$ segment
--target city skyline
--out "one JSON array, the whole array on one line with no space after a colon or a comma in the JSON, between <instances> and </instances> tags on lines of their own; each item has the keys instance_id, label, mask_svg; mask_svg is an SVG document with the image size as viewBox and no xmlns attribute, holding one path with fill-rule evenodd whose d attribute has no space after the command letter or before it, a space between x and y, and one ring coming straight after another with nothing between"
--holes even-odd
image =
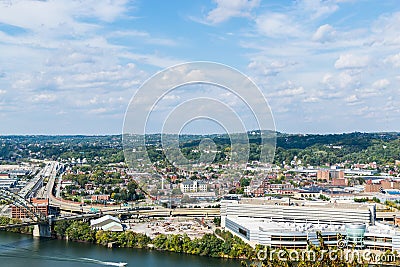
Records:
<instances>
[{"instance_id":1,"label":"city skyline","mask_svg":"<svg viewBox=\"0 0 400 267\"><path fill-rule=\"evenodd\" d=\"M115 1L105 2L83 1L4 1L0 4L0 122L3 126L0 134L120 134L126 109L131 98L143 82L166 67L190 61L212 61L228 65L249 76L260 88L266 97L273 113L277 131L289 133L322 133L399 131L400 113L399 85L400 77L400 8L395 0L382 2L358 0L299 1L215 0L211 1ZM179 99L188 98L187 92L179 92L166 97L162 104L170 107L176 105ZM193 91L193 98L199 92Z\"/></svg>"}]
</instances>

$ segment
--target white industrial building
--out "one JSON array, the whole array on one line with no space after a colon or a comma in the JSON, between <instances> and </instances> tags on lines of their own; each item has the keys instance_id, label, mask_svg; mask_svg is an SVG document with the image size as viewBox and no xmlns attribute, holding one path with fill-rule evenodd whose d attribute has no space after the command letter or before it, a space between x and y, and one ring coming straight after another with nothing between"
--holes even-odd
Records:
<instances>
[{"instance_id":1,"label":"white industrial building","mask_svg":"<svg viewBox=\"0 0 400 267\"><path fill-rule=\"evenodd\" d=\"M251 199L242 199L240 202L236 201L222 201L221 206L221 223L224 224L224 220L227 216L232 217L236 216L241 217L259 218L272 219L273 221L292 222L315 223L338 224L340 225L348 223L375 224L375 205L343 203L315 202L308 201L296 202L267 200Z\"/></svg>"},{"instance_id":2,"label":"white industrial building","mask_svg":"<svg viewBox=\"0 0 400 267\"><path fill-rule=\"evenodd\" d=\"M124 228L119 219L115 217L108 215L106 215L100 218L91 220L90 222L92 229L100 230L109 231L119 232L124 230Z\"/></svg>"},{"instance_id":3,"label":"white industrial building","mask_svg":"<svg viewBox=\"0 0 400 267\"><path fill-rule=\"evenodd\" d=\"M355 244L357 248L379 250L395 250L400 251L400 232L391 226L375 222L376 213L374 205L363 204L318 202L286 203L270 201L263 201L252 199L244 199L240 201L221 201L221 226L241 238L252 246L259 244L269 246L273 248L306 248L309 241L318 245L317 231L322 234L325 244L335 246L340 237L345 238L350 244Z\"/></svg>"}]
</instances>

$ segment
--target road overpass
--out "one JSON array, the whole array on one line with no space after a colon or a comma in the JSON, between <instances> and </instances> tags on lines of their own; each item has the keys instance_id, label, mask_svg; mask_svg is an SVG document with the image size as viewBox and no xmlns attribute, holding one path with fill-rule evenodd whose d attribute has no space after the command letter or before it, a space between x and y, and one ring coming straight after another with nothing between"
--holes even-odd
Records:
<instances>
[{"instance_id":1,"label":"road overpass","mask_svg":"<svg viewBox=\"0 0 400 267\"><path fill-rule=\"evenodd\" d=\"M139 217L177 217L181 216L188 217L215 217L220 216L220 208L178 208L174 209L160 208L156 208L151 210L126 210L128 209L102 212L105 214L116 215L135 215Z\"/></svg>"}]
</instances>

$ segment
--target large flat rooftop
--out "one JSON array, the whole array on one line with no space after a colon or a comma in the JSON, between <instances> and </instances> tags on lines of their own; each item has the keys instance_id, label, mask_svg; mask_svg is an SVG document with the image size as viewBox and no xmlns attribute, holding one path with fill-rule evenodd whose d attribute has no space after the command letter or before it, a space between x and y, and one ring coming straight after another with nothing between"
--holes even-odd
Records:
<instances>
[{"instance_id":1,"label":"large flat rooftop","mask_svg":"<svg viewBox=\"0 0 400 267\"><path fill-rule=\"evenodd\" d=\"M314 201L296 200L285 198L279 199L257 198L242 198L241 200L235 203L242 204L262 205L266 205L299 206L306 207L325 208L330 209L334 208L343 209L357 209L368 210L371 204L361 203L341 202L337 202L331 201L333 202L323 201Z\"/></svg>"}]
</instances>

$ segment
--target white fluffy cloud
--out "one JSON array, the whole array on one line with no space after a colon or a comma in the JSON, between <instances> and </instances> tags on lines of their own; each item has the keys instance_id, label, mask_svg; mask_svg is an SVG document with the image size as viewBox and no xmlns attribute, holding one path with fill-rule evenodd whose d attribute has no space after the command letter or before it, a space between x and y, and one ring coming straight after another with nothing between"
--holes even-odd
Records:
<instances>
[{"instance_id":1,"label":"white fluffy cloud","mask_svg":"<svg viewBox=\"0 0 400 267\"><path fill-rule=\"evenodd\" d=\"M98 27L95 24L84 21L89 18L110 22L124 14L126 1L96 1L92 0L84 1L78 1L74 0L68 1L60 1L52 0L48 1L28 0L20 0L11 2L5 1L0 4L0 23L9 24L22 29L41 34L43 38L53 35L57 35L61 36L66 34L79 35L85 34Z\"/></svg>"},{"instance_id":2,"label":"white fluffy cloud","mask_svg":"<svg viewBox=\"0 0 400 267\"><path fill-rule=\"evenodd\" d=\"M42 94L44 93L36 95L35 95L32 100L34 102L46 103L55 101L56 99L56 95L52 94Z\"/></svg>"},{"instance_id":3,"label":"white fluffy cloud","mask_svg":"<svg viewBox=\"0 0 400 267\"><path fill-rule=\"evenodd\" d=\"M395 67L399 68L400 66L400 53L396 53L398 54L391 55L385 58L384 62L392 65Z\"/></svg>"},{"instance_id":4,"label":"white fluffy cloud","mask_svg":"<svg viewBox=\"0 0 400 267\"><path fill-rule=\"evenodd\" d=\"M336 31L335 30L332 26L328 24L323 24L325 25L320 26L314 34L312 38L314 41L321 42L321 43L333 41L336 35Z\"/></svg>"},{"instance_id":5,"label":"white fluffy cloud","mask_svg":"<svg viewBox=\"0 0 400 267\"><path fill-rule=\"evenodd\" d=\"M249 17L252 10L260 4L260 0L213 0L217 5L217 7L209 12L206 18L207 21L213 24L221 23L228 20L233 17Z\"/></svg>"},{"instance_id":6,"label":"white fluffy cloud","mask_svg":"<svg viewBox=\"0 0 400 267\"><path fill-rule=\"evenodd\" d=\"M369 57L367 56L362 56L351 54L342 54L337 60L334 65L336 69L345 69L358 68L362 68L367 66L369 62Z\"/></svg>"},{"instance_id":7,"label":"white fluffy cloud","mask_svg":"<svg viewBox=\"0 0 400 267\"><path fill-rule=\"evenodd\" d=\"M346 97L345 101L349 103L355 103L359 101L358 97L356 96L358 95L352 94L354 95L349 95L351 96Z\"/></svg>"},{"instance_id":8,"label":"white fluffy cloud","mask_svg":"<svg viewBox=\"0 0 400 267\"><path fill-rule=\"evenodd\" d=\"M296 65L298 63L294 62L290 62L279 60L256 59L255 59L248 64L248 68L253 71L260 75L265 76L275 76L279 74L281 72L286 70L292 66Z\"/></svg>"},{"instance_id":9,"label":"white fluffy cloud","mask_svg":"<svg viewBox=\"0 0 400 267\"><path fill-rule=\"evenodd\" d=\"M256 21L257 28L260 33L266 36L274 38L281 37L298 37L302 35L301 26L292 21L291 17L285 14L279 13L267 13L257 18Z\"/></svg>"},{"instance_id":10,"label":"white fluffy cloud","mask_svg":"<svg viewBox=\"0 0 400 267\"><path fill-rule=\"evenodd\" d=\"M399 36L400 28L400 12L396 12L383 14L372 24L372 31L375 35L374 42L384 45L396 46L400 45L400 34Z\"/></svg>"},{"instance_id":11,"label":"white fluffy cloud","mask_svg":"<svg viewBox=\"0 0 400 267\"><path fill-rule=\"evenodd\" d=\"M278 85L276 89L269 93L268 94L269 96L274 98L275 99L277 98L298 97L304 94L305 93L305 89L301 86L299 86L292 81L289 80Z\"/></svg>"},{"instance_id":12,"label":"white fluffy cloud","mask_svg":"<svg viewBox=\"0 0 400 267\"><path fill-rule=\"evenodd\" d=\"M337 4L338 1L334 1L330 0L328 1L314 0L302 0L298 1L298 3L299 8L300 8L307 12L311 14L311 18L316 19L333 13L339 9L339 7Z\"/></svg>"},{"instance_id":13,"label":"white fluffy cloud","mask_svg":"<svg viewBox=\"0 0 400 267\"><path fill-rule=\"evenodd\" d=\"M379 89L385 88L386 87L390 85L390 81L387 79L382 79L375 81L372 85L372 87Z\"/></svg>"}]
</instances>

